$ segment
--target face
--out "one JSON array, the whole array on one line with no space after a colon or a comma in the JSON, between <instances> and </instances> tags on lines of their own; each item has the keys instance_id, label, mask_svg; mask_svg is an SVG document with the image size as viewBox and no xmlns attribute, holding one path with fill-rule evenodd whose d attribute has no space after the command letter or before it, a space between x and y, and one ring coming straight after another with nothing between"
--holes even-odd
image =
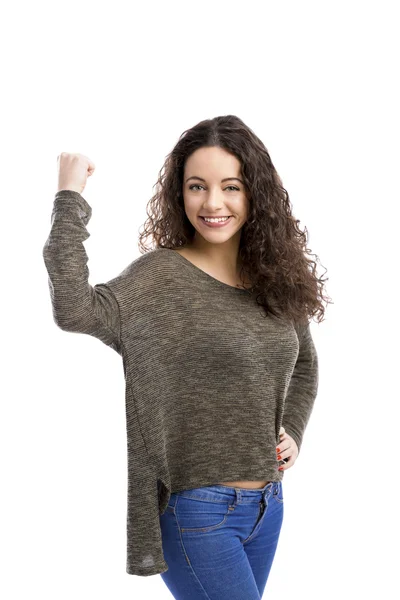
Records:
<instances>
[{"instance_id":1,"label":"face","mask_svg":"<svg viewBox=\"0 0 400 600\"><path fill-rule=\"evenodd\" d=\"M240 235L240 230L247 220L249 203L241 173L241 162L233 155L220 147L204 147L198 149L187 159L184 170L183 185L184 206L187 217L195 229L195 238L202 243L206 242L214 244L219 244L235 242L239 245ZM207 223L203 217L229 217L221 222Z\"/></svg>"}]
</instances>

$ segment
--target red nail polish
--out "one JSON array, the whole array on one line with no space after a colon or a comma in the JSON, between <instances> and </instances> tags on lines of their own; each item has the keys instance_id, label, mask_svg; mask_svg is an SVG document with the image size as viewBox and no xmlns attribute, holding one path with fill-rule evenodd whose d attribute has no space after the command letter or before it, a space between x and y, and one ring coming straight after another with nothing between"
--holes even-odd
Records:
<instances>
[{"instance_id":1,"label":"red nail polish","mask_svg":"<svg viewBox=\"0 0 400 600\"><path fill-rule=\"evenodd\" d=\"M278 468L279 472L280 471L284 469L281 467Z\"/></svg>"},{"instance_id":2,"label":"red nail polish","mask_svg":"<svg viewBox=\"0 0 400 600\"><path fill-rule=\"evenodd\" d=\"M280 448L277 448L277 452L280 453L281 452Z\"/></svg>"}]
</instances>

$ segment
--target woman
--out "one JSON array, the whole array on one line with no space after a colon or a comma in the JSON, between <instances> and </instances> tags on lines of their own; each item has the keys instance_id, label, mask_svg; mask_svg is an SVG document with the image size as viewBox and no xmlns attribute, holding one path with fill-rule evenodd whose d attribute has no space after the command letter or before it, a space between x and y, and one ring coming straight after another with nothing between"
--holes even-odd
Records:
<instances>
[{"instance_id":1,"label":"woman","mask_svg":"<svg viewBox=\"0 0 400 600\"><path fill-rule=\"evenodd\" d=\"M87 254L82 242L90 235L86 228L92 209L81 194L95 166L86 156L63 153L59 156L59 182L53 208L51 232L42 251L48 273L54 320L63 330L89 334L98 338L122 355L125 376L128 455L127 573L139 575L159 574L175 598L257 599L262 597L277 545L283 517L282 473L295 464L318 390L318 359L307 319L317 313L323 319L322 284L307 256L306 237L291 214L289 198L262 142L237 116L224 116L201 122L183 133L165 163L155 196L149 201L148 216L138 247L145 252L112 280L92 287L88 282ZM143 241L150 236L155 247L146 247Z\"/></svg>"}]
</instances>

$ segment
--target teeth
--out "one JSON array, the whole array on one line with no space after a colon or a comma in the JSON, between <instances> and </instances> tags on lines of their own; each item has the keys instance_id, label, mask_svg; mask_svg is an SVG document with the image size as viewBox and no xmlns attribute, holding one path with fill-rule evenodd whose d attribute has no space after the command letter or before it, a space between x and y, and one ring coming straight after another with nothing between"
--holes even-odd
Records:
<instances>
[{"instance_id":1,"label":"teeth","mask_svg":"<svg viewBox=\"0 0 400 600\"><path fill-rule=\"evenodd\" d=\"M203 217L206 222L221 222L225 221L229 219L229 217L217 218L205 218Z\"/></svg>"}]
</instances>

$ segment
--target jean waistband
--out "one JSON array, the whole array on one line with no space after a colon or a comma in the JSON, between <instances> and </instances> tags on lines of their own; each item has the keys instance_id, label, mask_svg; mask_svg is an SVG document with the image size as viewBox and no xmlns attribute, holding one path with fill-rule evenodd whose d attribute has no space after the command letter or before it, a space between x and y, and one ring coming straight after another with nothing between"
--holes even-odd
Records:
<instances>
[{"instance_id":1,"label":"jean waistband","mask_svg":"<svg viewBox=\"0 0 400 600\"><path fill-rule=\"evenodd\" d=\"M197 488L192 488L180 491L175 494L190 498L196 498L207 501L219 501L223 502L227 499L233 499L235 504L246 503L256 503L263 500L266 501L272 493L278 494L282 481L272 481L262 488L256 489L252 489L226 486L219 484Z\"/></svg>"}]
</instances>

